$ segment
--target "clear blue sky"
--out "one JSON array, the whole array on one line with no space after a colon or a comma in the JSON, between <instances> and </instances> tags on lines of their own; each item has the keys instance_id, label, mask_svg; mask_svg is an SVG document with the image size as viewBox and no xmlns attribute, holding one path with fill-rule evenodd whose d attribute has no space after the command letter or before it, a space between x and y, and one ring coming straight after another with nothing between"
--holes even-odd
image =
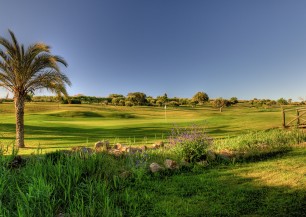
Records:
<instances>
[{"instance_id":1,"label":"clear blue sky","mask_svg":"<svg viewBox=\"0 0 306 217\"><path fill-rule=\"evenodd\" d=\"M306 97L306 0L133 0L89 0L85 1L67 0L0 0L0 35L8 37L7 29L13 30L19 41L25 44L41 41L51 45L53 54L64 56L70 66L63 70L70 78L73 84L68 90L70 95L81 93L93 96L106 96L111 93L143 92L154 97L166 93L172 97L190 97L198 91L204 91L212 98L219 97L228 98L235 96L240 99L265 98L277 99L281 97L298 100L298 97ZM0 95L4 95L5 91L1 90Z\"/></svg>"}]
</instances>

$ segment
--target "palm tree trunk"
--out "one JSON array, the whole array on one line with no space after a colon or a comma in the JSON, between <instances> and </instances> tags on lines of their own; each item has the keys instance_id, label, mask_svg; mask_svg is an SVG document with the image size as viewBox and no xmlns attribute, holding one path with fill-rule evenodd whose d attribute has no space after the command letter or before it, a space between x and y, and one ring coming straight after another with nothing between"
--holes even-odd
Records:
<instances>
[{"instance_id":1,"label":"palm tree trunk","mask_svg":"<svg viewBox=\"0 0 306 217\"><path fill-rule=\"evenodd\" d=\"M15 106L16 124L16 147L19 148L23 148L25 147L24 142L24 112L25 98L22 96L15 96L14 100Z\"/></svg>"}]
</instances>

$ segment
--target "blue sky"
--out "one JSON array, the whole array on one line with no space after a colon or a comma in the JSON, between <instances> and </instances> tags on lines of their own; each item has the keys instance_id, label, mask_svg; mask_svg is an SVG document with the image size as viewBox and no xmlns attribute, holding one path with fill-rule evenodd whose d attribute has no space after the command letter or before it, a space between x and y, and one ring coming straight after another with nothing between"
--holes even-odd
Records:
<instances>
[{"instance_id":1,"label":"blue sky","mask_svg":"<svg viewBox=\"0 0 306 217\"><path fill-rule=\"evenodd\" d=\"M277 99L281 97L296 99L306 96L306 1L302 0L155 0L89 0L85 1L65 0L29 0L25 1L15 0L0 0L0 35L8 37L7 29L13 30L19 41L27 45L34 42L42 41L52 46L52 53L63 56L70 66L63 70L70 78L73 85L67 91L72 95L80 93L93 96L106 96L112 93L124 94L139 91L155 97L166 93L172 97L191 97L198 91L204 91L212 98L219 97L228 98L235 96L241 99L264 98ZM6 95L5 90L0 90L0 96Z\"/></svg>"}]
</instances>

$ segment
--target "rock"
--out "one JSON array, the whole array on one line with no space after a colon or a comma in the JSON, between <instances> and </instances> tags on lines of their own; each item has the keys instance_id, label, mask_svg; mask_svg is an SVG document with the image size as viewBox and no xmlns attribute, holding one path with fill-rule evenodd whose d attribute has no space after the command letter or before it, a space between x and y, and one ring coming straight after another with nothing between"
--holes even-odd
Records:
<instances>
[{"instance_id":1,"label":"rock","mask_svg":"<svg viewBox=\"0 0 306 217\"><path fill-rule=\"evenodd\" d=\"M207 160L210 161L214 161L216 159L216 155L213 151L209 150L207 152Z\"/></svg>"},{"instance_id":2,"label":"rock","mask_svg":"<svg viewBox=\"0 0 306 217\"><path fill-rule=\"evenodd\" d=\"M121 150L122 148L122 144L118 143L114 146L114 149Z\"/></svg>"},{"instance_id":3,"label":"rock","mask_svg":"<svg viewBox=\"0 0 306 217\"><path fill-rule=\"evenodd\" d=\"M105 140L107 141L99 141L95 143L94 148L96 151L101 151L110 149L109 141Z\"/></svg>"},{"instance_id":4,"label":"rock","mask_svg":"<svg viewBox=\"0 0 306 217\"><path fill-rule=\"evenodd\" d=\"M123 152L119 150L115 149L113 149L108 152L116 157L118 157L122 156Z\"/></svg>"},{"instance_id":5,"label":"rock","mask_svg":"<svg viewBox=\"0 0 306 217\"><path fill-rule=\"evenodd\" d=\"M142 151L142 149L141 148L129 147L128 149L127 147L127 152L133 154L138 153L136 152L141 153Z\"/></svg>"},{"instance_id":6,"label":"rock","mask_svg":"<svg viewBox=\"0 0 306 217\"><path fill-rule=\"evenodd\" d=\"M90 148L84 147L82 147L79 151L83 153L90 154L94 153L92 152L94 151Z\"/></svg>"},{"instance_id":7,"label":"rock","mask_svg":"<svg viewBox=\"0 0 306 217\"><path fill-rule=\"evenodd\" d=\"M160 145L158 144L153 144L152 147L152 149L159 149L160 147Z\"/></svg>"},{"instance_id":8,"label":"rock","mask_svg":"<svg viewBox=\"0 0 306 217\"><path fill-rule=\"evenodd\" d=\"M158 164L154 162L155 163L151 163L149 167L150 167L150 171L153 173L159 172L160 171L164 169L163 167L162 167Z\"/></svg>"},{"instance_id":9,"label":"rock","mask_svg":"<svg viewBox=\"0 0 306 217\"><path fill-rule=\"evenodd\" d=\"M127 147L126 146L122 146L120 150L122 152L127 152Z\"/></svg>"},{"instance_id":10,"label":"rock","mask_svg":"<svg viewBox=\"0 0 306 217\"><path fill-rule=\"evenodd\" d=\"M93 153L93 149L82 146L76 146L78 147L73 147L70 149L74 152L89 153L89 154ZM65 151L65 153L69 153L67 152Z\"/></svg>"},{"instance_id":11,"label":"rock","mask_svg":"<svg viewBox=\"0 0 306 217\"><path fill-rule=\"evenodd\" d=\"M170 170L177 169L179 168L179 166L176 161L170 160L171 159L166 159L164 163L164 164L167 169L172 169Z\"/></svg>"},{"instance_id":12,"label":"rock","mask_svg":"<svg viewBox=\"0 0 306 217\"><path fill-rule=\"evenodd\" d=\"M159 141L154 143L157 147L164 147L164 142L163 141Z\"/></svg>"},{"instance_id":13,"label":"rock","mask_svg":"<svg viewBox=\"0 0 306 217\"><path fill-rule=\"evenodd\" d=\"M146 151L148 149L147 146L142 146L141 148L142 152Z\"/></svg>"}]
</instances>

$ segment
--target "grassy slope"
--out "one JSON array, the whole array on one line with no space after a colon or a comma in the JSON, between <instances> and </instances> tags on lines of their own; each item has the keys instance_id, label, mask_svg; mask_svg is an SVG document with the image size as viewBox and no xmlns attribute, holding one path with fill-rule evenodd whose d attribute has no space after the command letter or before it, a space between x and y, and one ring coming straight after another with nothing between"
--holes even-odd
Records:
<instances>
[{"instance_id":1,"label":"grassy slope","mask_svg":"<svg viewBox=\"0 0 306 217\"><path fill-rule=\"evenodd\" d=\"M131 144L150 144L155 140L166 139L173 124L186 125L193 123L199 122L205 125L208 129L209 134L214 137L220 137L237 135L252 130L267 129L281 126L281 116L280 109L261 109L238 106L224 109L222 113L208 106L204 107L190 108L186 107L172 108L167 108L167 119L165 119L165 113L163 108L157 107L114 107L110 106L104 107L100 105L60 105L53 103L29 103L26 105L25 118L26 146L29 148L22 150L22 154L26 154L35 152L38 146L42 148L43 152L58 149L81 145L91 146L94 142L104 139L109 139L112 143L119 142ZM0 119L0 141L4 144L13 143L15 134L14 113L14 109L13 104L6 104L0 104L0 110L1 114Z\"/></svg>"},{"instance_id":2,"label":"grassy slope","mask_svg":"<svg viewBox=\"0 0 306 217\"><path fill-rule=\"evenodd\" d=\"M56 216L60 213L70 216L180 216L284 216L305 216L306 212L306 148L300 147L289 153L262 161L258 162L228 165L216 165L210 168L205 168L198 166L185 168L178 171L155 174L151 174L141 167L136 167L137 157L115 159L104 155L98 155L88 158L72 158L50 161L38 156L21 169L7 170L3 164L0 170L1 175L0 182L0 215L7 216ZM128 171L132 174L127 179L119 177L122 171ZM149 159L149 162L161 157L156 155L155 159Z\"/></svg>"},{"instance_id":3,"label":"grassy slope","mask_svg":"<svg viewBox=\"0 0 306 217\"><path fill-rule=\"evenodd\" d=\"M58 176L47 171L58 171L51 164L47 167L39 162L35 162L21 170L16 170L16 174L7 171L3 173L8 179L0 179L0 193L2 205L14 208L18 204L25 209L29 208L29 213L35 214L38 210L44 210L44 206L49 207L48 202L60 207L64 213L82 213L86 216L99 211L104 212L106 208L115 217L114 210L126 216L304 216L306 212L306 164L306 146L294 148L292 152L263 161L230 165L219 165L212 168L193 167L193 169L167 175L155 176L143 171L133 170L132 180L120 180L119 188L113 186L114 182L95 178L100 175L95 172L73 187L71 202L66 204L59 198L48 199L44 194L40 194L40 190L50 186L58 192L58 196L63 196L61 192L69 192L67 186L60 189L57 182L53 182L49 178ZM209 134L216 137L238 135L249 130L266 129L280 126L281 122L280 109L267 110L263 109L236 107L226 109L222 114L208 107L200 108L179 108L171 109L167 112L168 120L164 120L164 112L162 108L146 108L107 107L84 105L77 106L49 104L31 104L27 104L26 117L26 133L28 149L22 150L22 154L34 152L39 142L46 151L78 145L91 144L99 139L107 138L125 141L131 138L133 143L134 135L138 144L145 142L144 137L148 137L149 142L155 139L155 134L158 140L172 127L172 122L184 125L200 121L205 121ZM9 104L0 104L0 122L1 142L6 143L14 139L14 125L13 106ZM88 165L81 162L78 168L71 161L71 167L55 164L55 167L61 167L61 172L58 178L65 183L68 179L75 181L76 169L81 170ZM97 170L107 174L110 180L122 172L119 166L123 163L116 161L113 165L97 164L93 160L93 171ZM101 186L97 183L115 190L106 191L105 195L97 194L94 201L89 195L91 186ZM26 195L36 193L36 197L22 198L18 193L22 192ZM17 216L16 209L12 209L11 216ZM23 200L29 201L33 206L27 206ZM112 206L104 206L106 199ZM16 191L16 185L20 185L20 191ZM41 199L42 203L37 203L36 198ZM54 214L60 212L54 209ZM37 187L37 182L42 185Z\"/></svg>"},{"instance_id":4,"label":"grassy slope","mask_svg":"<svg viewBox=\"0 0 306 217\"><path fill-rule=\"evenodd\" d=\"M200 170L192 174L189 173L172 176L158 182L158 180L149 180L141 186L134 193L131 189L131 194L138 192L141 187L144 201L150 201L154 206L148 211L148 215L157 216L241 216L245 215L250 216L306 216L306 164L306 148L303 149L297 149L281 158L277 157L266 161L240 164L229 166L222 166L204 171Z\"/></svg>"}]
</instances>

